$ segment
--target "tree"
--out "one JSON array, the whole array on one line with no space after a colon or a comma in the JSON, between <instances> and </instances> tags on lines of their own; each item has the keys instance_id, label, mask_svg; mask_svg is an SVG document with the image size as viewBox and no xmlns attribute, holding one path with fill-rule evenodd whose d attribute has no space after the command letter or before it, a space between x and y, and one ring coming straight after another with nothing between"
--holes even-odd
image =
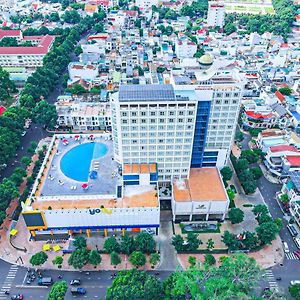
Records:
<instances>
[{"instance_id":1,"label":"tree","mask_svg":"<svg viewBox=\"0 0 300 300\"><path fill-rule=\"evenodd\" d=\"M247 159L242 158L238 160L235 167L237 173L239 173L244 170L247 170L249 166L249 164L247 160Z\"/></svg>"},{"instance_id":2,"label":"tree","mask_svg":"<svg viewBox=\"0 0 300 300\"><path fill-rule=\"evenodd\" d=\"M136 250L134 237L129 236L126 232L124 236L122 236L120 246L120 251L125 254L129 255L135 250Z\"/></svg>"},{"instance_id":3,"label":"tree","mask_svg":"<svg viewBox=\"0 0 300 300\"><path fill-rule=\"evenodd\" d=\"M188 262L190 265L190 267L194 267L196 264L196 257L192 256L189 256L188 258Z\"/></svg>"},{"instance_id":4,"label":"tree","mask_svg":"<svg viewBox=\"0 0 300 300\"><path fill-rule=\"evenodd\" d=\"M80 45L76 47L74 51L74 53L77 57L78 56L83 52L81 46Z\"/></svg>"},{"instance_id":5,"label":"tree","mask_svg":"<svg viewBox=\"0 0 300 300\"><path fill-rule=\"evenodd\" d=\"M270 222L263 223L256 228L256 231L259 239L262 245L269 244L271 244L273 240L275 240L279 230L278 229L278 228L274 221Z\"/></svg>"},{"instance_id":6,"label":"tree","mask_svg":"<svg viewBox=\"0 0 300 300\"><path fill-rule=\"evenodd\" d=\"M222 168L220 172L222 176L222 177L225 182L230 180L232 178L233 172L229 166L226 166Z\"/></svg>"},{"instance_id":7,"label":"tree","mask_svg":"<svg viewBox=\"0 0 300 300\"><path fill-rule=\"evenodd\" d=\"M250 250L254 249L258 246L258 242L259 242L258 238L255 232L251 232L247 231L243 233L243 235L245 238L243 241L244 248Z\"/></svg>"},{"instance_id":8,"label":"tree","mask_svg":"<svg viewBox=\"0 0 300 300\"><path fill-rule=\"evenodd\" d=\"M64 15L62 17L63 19L66 23L75 24L80 22L80 17L79 13L75 10L70 10L72 11L65 11Z\"/></svg>"},{"instance_id":9,"label":"tree","mask_svg":"<svg viewBox=\"0 0 300 300\"><path fill-rule=\"evenodd\" d=\"M281 230L283 226L283 222L281 218L276 218L274 221L277 226L279 231Z\"/></svg>"},{"instance_id":10,"label":"tree","mask_svg":"<svg viewBox=\"0 0 300 300\"><path fill-rule=\"evenodd\" d=\"M177 252L182 251L184 247L183 245L184 241L183 237L181 235L177 234L178 235L173 236L172 240L172 244L175 248Z\"/></svg>"},{"instance_id":11,"label":"tree","mask_svg":"<svg viewBox=\"0 0 300 300\"><path fill-rule=\"evenodd\" d=\"M228 23L226 25L225 23L224 29L224 33L227 35L233 34L232 33L237 31L237 27L233 24Z\"/></svg>"},{"instance_id":12,"label":"tree","mask_svg":"<svg viewBox=\"0 0 300 300\"><path fill-rule=\"evenodd\" d=\"M280 199L280 202L285 205L289 203L289 196L286 194L282 194L279 199Z\"/></svg>"},{"instance_id":13,"label":"tree","mask_svg":"<svg viewBox=\"0 0 300 300\"><path fill-rule=\"evenodd\" d=\"M112 253L111 251L110 257L111 265L115 266L114 267L115 269L117 265L121 263L121 258L117 252L113 251Z\"/></svg>"},{"instance_id":14,"label":"tree","mask_svg":"<svg viewBox=\"0 0 300 300\"><path fill-rule=\"evenodd\" d=\"M86 93L86 90L82 85L78 84L74 84L72 88L68 88L67 87L66 92L69 92L76 95L80 95Z\"/></svg>"},{"instance_id":15,"label":"tree","mask_svg":"<svg viewBox=\"0 0 300 300\"><path fill-rule=\"evenodd\" d=\"M198 234L191 232L190 231L187 235L187 243L188 241L187 250L189 251L193 251L198 249L198 248L202 243L203 242L199 239L198 238Z\"/></svg>"},{"instance_id":16,"label":"tree","mask_svg":"<svg viewBox=\"0 0 300 300\"><path fill-rule=\"evenodd\" d=\"M211 251L214 247L214 242L212 238L209 238L206 244L207 244L207 250Z\"/></svg>"},{"instance_id":17,"label":"tree","mask_svg":"<svg viewBox=\"0 0 300 300\"><path fill-rule=\"evenodd\" d=\"M259 204L255 206L252 211L256 217L256 219L259 219L260 216L264 214L268 214L269 212L269 211L266 205L260 204Z\"/></svg>"},{"instance_id":18,"label":"tree","mask_svg":"<svg viewBox=\"0 0 300 300\"><path fill-rule=\"evenodd\" d=\"M106 300L118 300L133 299L137 299L154 300L152 299L163 300L164 296L163 286L159 278L149 275L142 271L137 271L135 268L130 270L125 270L119 271L116 277L113 281L112 286L107 289Z\"/></svg>"},{"instance_id":19,"label":"tree","mask_svg":"<svg viewBox=\"0 0 300 300\"><path fill-rule=\"evenodd\" d=\"M244 218L244 213L241 209L237 208L231 208L229 211L228 215L229 219L230 220L232 224L237 224L242 222Z\"/></svg>"},{"instance_id":20,"label":"tree","mask_svg":"<svg viewBox=\"0 0 300 300\"><path fill-rule=\"evenodd\" d=\"M116 240L115 237L112 236L110 237L105 240L103 248L109 253L114 252L112 251L119 252L120 250L120 246Z\"/></svg>"},{"instance_id":21,"label":"tree","mask_svg":"<svg viewBox=\"0 0 300 300\"><path fill-rule=\"evenodd\" d=\"M20 161L21 161L22 164L27 167L30 165L31 161L31 159L29 157L25 156L23 156Z\"/></svg>"},{"instance_id":22,"label":"tree","mask_svg":"<svg viewBox=\"0 0 300 300\"><path fill-rule=\"evenodd\" d=\"M3 37L0 42L0 47L16 47L18 46L18 42L16 38L10 37Z\"/></svg>"},{"instance_id":23,"label":"tree","mask_svg":"<svg viewBox=\"0 0 300 300\"><path fill-rule=\"evenodd\" d=\"M140 251L135 251L130 255L129 260L131 263L131 264L137 268L141 266L144 266L146 263L146 258L144 254Z\"/></svg>"},{"instance_id":24,"label":"tree","mask_svg":"<svg viewBox=\"0 0 300 300\"><path fill-rule=\"evenodd\" d=\"M36 106L34 109L34 118L37 123L44 125L52 130L56 124L57 118L58 118L56 109L54 105L50 104L45 100L41 100Z\"/></svg>"},{"instance_id":25,"label":"tree","mask_svg":"<svg viewBox=\"0 0 300 300\"><path fill-rule=\"evenodd\" d=\"M279 92L284 95L288 96L291 95L291 94L293 90L289 87L283 87L279 89Z\"/></svg>"},{"instance_id":26,"label":"tree","mask_svg":"<svg viewBox=\"0 0 300 300\"><path fill-rule=\"evenodd\" d=\"M76 249L85 248L86 248L87 245L86 240L83 236L79 236L75 237L75 238L73 242L73 244Z\"/></svg>"},{"instance_id":27,"label":"tree","mask_svg":"<svg viewBox=\"0 0 300 300\"><path fill-rule=\"evenodd\" d=\"M85 265L88 263L89 257L89 251L85 248L79 248L72 252L72 253L68 260L68 264L72 266L76 269L80 269Z\"/></svg>"},{"instance_id":28,"label":"tree","mask_svg":"<svg viewBox=\"0 0 300 300\"><path fill-rule=\"evenodd\" d=\"M241 158L243 158L247 160L249 164L251 164L257 162L259 158L257 154L250 149L246 150L243 150L241 153Z\"/></svg>"},{"instance_id":29,"label":"tree","mask_svg":"<svg viewBox=\"0 0 300 300\"><path fill-rule=\"evenodd\" d=\"M47 297L47 300L63 300L65 299L65 295L68 288L67 282L65 281L56 281L51 288L51 290Z\"/></svg>"},{"instance_id":30,"label":"tree","mask_svg":"<svg viewBox=\"0 0 300 300\"><path fill-rule=\"evenodd\" d=\"M10 80L8 72L2 69L2 67L0 67L0 101L4 101L8 99L11 95L13 93L17 91L15 86L14 82ZM3 39L2 40L3 42Z\"/></svg>"},{"instance_id":31,"label":"tree","mask_svg":"<svg viewBox=\"0 0 300 300\"><path fill-rule=\"evenodd\" d=\"M231 189L227 189L227 194L230 201L229 208L234 208L235 206L234 200L235 196L235 194L233 190Z\"/></svg>"},{"instance_id":32,"label":"tree","mask_svg":"<svg viewBox=\"0 0 300 300\"><path fill-rule=\"evenodd\" d=\"M257 220L259 224L259 225L263 223L270 222L274 221L273 220L273 218L268 214L264 214L262 215L258 218L257 219Z\"/></svg>"},{"instance_id":33,"label":"tree","mask_svg":"<svg viewBox=\"0 0 300 300\"><path fill-rule=\"evenodd\" d=\"M299 300L300 298L300 285L299 283L294 285L289 286L289 291L291 295L294 299Z\"/></svg>"},{"instance_id":34,"label":"tree","mask_svg":"<svg viewBox=\"0 0 300 300\"><path fill-rule=\"evenodd\" d=\"M56 256L52 261L52 263L58 267L59 268L61 268L63 261L63 260L62 256Z\"/></svg>"},{"instance_id":35,"label":"tree","mask_svg":"<svg viewBox=\"0 0 300 300\"><path fill-rule=\"evenodd\" d=\"M160 256L159 254L155 252L156 253L151 253L150 257L150 261L149 261L152 266L153 269L156 264L157 266L157 264L160 260Z\"/></svg>"},{"instance_id":36,"label":"tree","mask_svg":"<svg viewBox=\"0 0 300 300\"><path fill-rule=\"evenodd\" d=\"M227 246L229 250L238 250L240 246L240 241L235 238L235 235L226 230L223 235L222 238L222 242Z\"/></svg>"},{"instance_id":37,"label":"tree","mask_svg":"<svg viewBox=\"0 0 300 300\"><path fill-rule=\"evenodd\" d=\"M167 70L166 69L165 67L158 66L157 69L157 73L162 73Z\"/></svg>"},{"instance_id":38,"label":"tree","mask_svg":"<svg viewBox=\"0 0 300 300\"><path fill-rule=\"evenodd\" d=\"M33 255L32 256L30 259L30 263L34 266L39 266L43 264L47 261L48 257L48 256L45 252L41 251Z\"/></svg>"},{"instance_id":39,"label":"tree","mask_svg":"<svg viewBox=\"0 0 300 300\"><path fill-rule=\"evenodd\" d=\"M91 250L89 253L89 255L88 259L89 263L93 265L94 267L94 268L101 263L102 259L98 251L96 250Z\"/></svg>"},{"instance_id":40,"label":"tree","mask_svg":"<svg viewBox=\"0 0 300 300\"><path fill-rule=\"evenodd\" d=\"M209 266L215 265L216 264L216 260L214 256L212 254L208 253L209 254L205 254L204 259L204 263Z\"/></svg>"},{"instance_id":41,"label":"tree","mask_svg":"<svg viewBox=\"0 0 300 300\"><path fill-rule=\"evenodd\" d=\"M152 235L146 232L141 232L136 236L135 241L136 249L144 253L151 253L155 251L155 242Z\"/></svg>"},{"instance_id":42,"label":"tree","mask_svg":"<svg viewBox=\"0 0 300 300\"><path fill-rule=\"evenodd\" d=\"M259 168L261 167L253 167L255 168L251 168L250 171L253 175L255 180L257 180L262 177L263 173L261 169Z\"/></svg>"}]
</instances>

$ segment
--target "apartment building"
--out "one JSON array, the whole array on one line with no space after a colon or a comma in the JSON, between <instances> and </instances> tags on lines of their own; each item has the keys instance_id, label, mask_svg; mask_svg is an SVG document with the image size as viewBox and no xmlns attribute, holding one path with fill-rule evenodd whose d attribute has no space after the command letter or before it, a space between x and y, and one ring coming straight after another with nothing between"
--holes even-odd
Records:
<instances>
[{"instance_id":1,"label":"apartment building","mask_svg":"<svg viewBox=\"0 0 300 300\"><path fill-rule=\"evenodd\" d=\"M194 55L197 51L197 44L188 40L177 40L175 44L175 52L177 57L179 58L194 57Z\"/></svg>"},{"instance_id":2,"label":"apartment building","mask_svg":"<svg viewBox=\"0 0 300 300\"><path fill-rule=\"evenodd\" d=\"M239 81L233 79L232 74L227 75L219 73L210 76L197 85L186 84L176 77L174 87L168 84L164 85L155 84L151 85L127 86L120 86L120 91L111 95L112 115L112 123L115 157L120 163L147 163L156 162L158 167L159 180L168 182L176 178L189 178L190 168L213 167L222 167L227 160L233 140L238 115L241 92L241 86ZM198 74L200 80L202 75Z\"/></svg>"},{"instance_id":3,"label":"apartment building","mask_svg":"<svg viewBox=\"0 0 300 300\"><path fill-rule=\"evenodd\" d=\"M217 1L209 1L208 4L208 9L207 22L208 26L212 27L216 27L217 26L221 28L224 26L225 10L225 6L223 2Z\"/></svg>"}]
</instances>

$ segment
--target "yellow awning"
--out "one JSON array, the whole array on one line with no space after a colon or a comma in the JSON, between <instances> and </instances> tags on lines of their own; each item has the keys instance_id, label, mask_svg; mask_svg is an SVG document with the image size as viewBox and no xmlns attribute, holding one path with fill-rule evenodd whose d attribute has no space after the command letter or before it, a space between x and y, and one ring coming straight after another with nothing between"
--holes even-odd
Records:
<instances>
[{"instance_id":1,"label":"yellow awning","mask_svg":"<svg viewBox=\"0 0 300 300\"><path fill-rule=\"evenodd\" d=\"M44 244L43 247L44 252L45 251L49 251L50 249L50 244Z\"/></svg>"},{"instance_id":2,"label":"yellow awning","mask_svg":"<svg viewBox=\"0 0 300 300\"><path fill-rule=\"evenodd\" d=\"M57 252L61 249L59 245L55 245L54 247L53 245L53 249L56 253Z\"/></svg>"},{"instance_id":3,"label":"yellow awning","mask_svg":"<svg viewBox=\"0 0 300 300\"><path fill-rule=\"evenodd\" d=\"M10 232L10 236L15 236L18 232L18 230L14 228L14 230L13 228Z\"/></svg>"}]
</instances>

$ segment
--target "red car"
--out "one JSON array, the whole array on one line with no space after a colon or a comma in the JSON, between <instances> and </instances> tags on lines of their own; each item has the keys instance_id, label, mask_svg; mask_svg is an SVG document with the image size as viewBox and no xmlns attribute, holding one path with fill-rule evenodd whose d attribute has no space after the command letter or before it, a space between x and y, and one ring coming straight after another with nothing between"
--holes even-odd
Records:
<instances>
[{"instance_id":1,"label":"red car","mask_svg":"<svg viewBox=\"0 0 300 300\"><path fill-rule=\"evenodd\" d=\"M10 298L13 300L23 300L23 295L21 294L16 294L18 295L14 295Z\"/></svg>"},{"instance_id":2,"label":"red car","mask_svg":"<svg viewBox=\"0 0 300 300\"><path fill-rule=\"evenodd\" d=\"M298 250L294 250L293 252L298 258L299 260L300 258L300 251Z\"/></svg>"}]
</instances>

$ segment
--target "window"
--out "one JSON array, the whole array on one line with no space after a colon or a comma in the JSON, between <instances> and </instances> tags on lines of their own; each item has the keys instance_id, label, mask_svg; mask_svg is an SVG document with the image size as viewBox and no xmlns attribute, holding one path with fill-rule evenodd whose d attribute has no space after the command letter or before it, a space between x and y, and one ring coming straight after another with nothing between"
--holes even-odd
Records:
<instances>
[{"instance_id":1,"label":"window","mask_svg":"<svg viewBox=\"0 0 300 300\"><path fill-rule=\"evenodd\" d=\"M133 122L132 123L136 124L137 122L137 120L135 119L131 121Z\"/></svg>"},{"instance_id":2,"label":"window","mask_svg":"<svg viewBox=\"0 0 300 300\"><path fill-rule=\"evenodd\" d=\"M189 111L188 114L190 115L194 115L194 111Z\"/></svg>"},{"instance_id":3,"label":"window","mask_svg":"<svg viewBox=\"0 0 300 300\"><path fill-rule=\"evenodd\" d=\"M131 116L137 116L137 112L131 112Z\"/></svg>"},{"instance_id":4,"label":"window","mask_svg":"<svg viewBox=\"0 0 300 300\"><path fill-rule=\"evenodd\" d=\"M230 93L225 93L225 97L227 98L230 97Z\"/></svg>"},{"instance_id":5,"label":"window","mask_svg":"<svg viewBox=\"0 0 300 300\"><path fill-rule=\"evenodd\" d=\"M170 124L171 123L174 123L174 119L169 119Z\"/></svg>"},{"instance_id":6,"label":"window","mask_svg":"<svg viewBox=\"0 0 300 300\"><path fill-rule=\"evenodd\" d=\"M222 102L220 100L216 100L216 104L220 104Z\"/></svg>"},{"instance_id":7,"label":"window","mask_svg":"<svg viewBox=\"0 0 300 300\"><path fill-rule=\"evenodd\" d=\"M141 112L141 116L146 116L146 112Z\"/></svg>"},{"instance_id":8,"label":"window","mask_svg":"<svg viewBox=\"0 0 300 300\"><path fill-rule=\"evenodd\" d=\"M234 93L234 97L238 97L239 95L239 93Z\"/></svg>"},{"instance_id":9,"label":"window","mask_svg":"<svg viewBox=\"0 0 300 300\"><path fill-rule=\"evenodd\" d=\"M183 111L179 111L179 115L184 115L184 112Z\"/></svg>"},{"instance_id":10,"label":"window","mask_svg":"<svg viewBox=\"0 0 300 300\"><path fill-rule=\"evenodd\" d=\"M161 123L164 123L165 121L165 119L159 119L160 124Z\"/></svg>"},{"instance_id":11,"label":"window","mask_svg":"<svg viewBox=\"0 0 300 300\"><path fill-rule=\"evenodd\" d=\"M127 112L122 112L122 116L125 116L123 117L127 116Z\"/></svg>"},{"instance_id":12,"label":"window","mask_svg":"<svg viewBox=\"0 0 300 300\"><path fill-rule=\"evenodd\" d=\"M156 119L150 119L151 124L152 123L155 123L156 121Z\"/></svg>"},{"instance_id":13,"label":"window","mask_svg":"<svg viewBox=\"0 0 300 300\"><path fill-rule=\"evenodd\" d=\"M155 116L157 114L155 112L151 112L150 114L151 116Z\"/></svg>"},{"instance_id":14,"label":"window","mask_svg":"<svg viewBox=\"0 0 300 300\"><path fill-rule=\"evenodd\" d=\"M170 111L169 114L171 116L175 115L175 112L174 111Z\"/></svg>"},{"instance_id":15,"label":"window","mask_svg":"<svg viewBox=\"0 0 300 300\"><path fill-rule=\"evenodd\" d=\"M178 119L179 124L180 123L183 123L183 119L179 118L181 119Z\"/></svg>"},{"instance_id":16,"label":"window","mask_svg":"<svg viewBox=\"0 0 300 300\"><path fill-rule=\"evenodd\" d=\"M122 120L122 124L127 124L128 123L127 120Z\"/></svg>"},{"instance_id":17,"label":"window","mask_svg":"<svg viewBox=\"0 0 300 300\"><path fill-rule=\"evenodd\" d=\"M160 116L164 116L165 114L165 112L164 111L160 111L159 115L160 113Z\"/></svg>"}]
</instances>

